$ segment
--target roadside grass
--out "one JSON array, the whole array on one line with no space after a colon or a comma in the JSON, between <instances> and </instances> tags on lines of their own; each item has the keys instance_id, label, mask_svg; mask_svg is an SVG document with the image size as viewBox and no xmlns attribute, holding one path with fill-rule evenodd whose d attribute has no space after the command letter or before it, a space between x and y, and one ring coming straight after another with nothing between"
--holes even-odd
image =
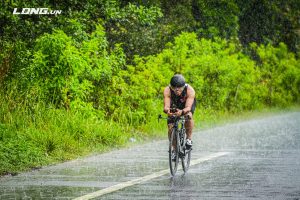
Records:
<instances>
[{"instance_id":1,"label":"roadside grass","mask_svg":"<svg viewBox=\"0 0 300 200\"><path fill-rule=\"evenodd\" d=\"M126 147L155 140L167 138L167 127L165 119L158 121L157 116L151 116L147 124L142 124L138 127L131 126L124 123L116 122L82 112L78 111L73 112L61 109L49 108L39 104L30 109L20 106L11 106L8 101L1 101L6 102L0 109L0 175L4 175L9 174L14 175L20 172L38 168L45 166L88 155L108 151L113 149ZM247 111L239 113L220 112L196 109L195 118L196 130L205 129L227 123L272 115L289 111L300 111L299 105L287 108L268 108L252 111Z\"/></svg>"},{"instance_id":2,"label":"roadside grass","mask_svg":"<svg viewBox=\"0 0 300 200\"><path fill-rule=\"evenodd\" d=\"M102 119L89 115L85 115L84 112L73 112L61 109L47 108L41 106L37 106L30 111L24 108L22 109L18 106L14 109L7 109L11 107L3 105L0 109L0 175L11 174L16 174L23 171L76 158L80 156L88 155L92 152L102 152L112 148L125 146L130 137L129 128L115 122Z\"/></svg>"}]
</instances>

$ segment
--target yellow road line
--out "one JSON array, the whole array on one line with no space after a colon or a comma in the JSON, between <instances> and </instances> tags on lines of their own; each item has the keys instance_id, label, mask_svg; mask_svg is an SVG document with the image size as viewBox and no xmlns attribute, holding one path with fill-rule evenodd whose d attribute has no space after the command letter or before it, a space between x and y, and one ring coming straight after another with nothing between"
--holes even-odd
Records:
<instances>
[{"instance_id":1,"label":"yellow road line","mask_svg":"<svg viewBox=\"0 0 300 200\"><path fill-rule=\"evenodd\" d=\"M99 190L85 195L80 197L75 198L74 200L86 200L91 199L110 193L117 191L124 188L128 187L145 182L152 179L162 176L170 172L169 169L165 169L167 170L162 170L146 176L142 177L129 181L122 183L117 184L104 189ZM218 152L195 160L191 160L190 166L192 166L200 163L203 162L214 159L218 157L224 156L225 155L229 153L227 152Z\"/></svg>"}]
</instances>

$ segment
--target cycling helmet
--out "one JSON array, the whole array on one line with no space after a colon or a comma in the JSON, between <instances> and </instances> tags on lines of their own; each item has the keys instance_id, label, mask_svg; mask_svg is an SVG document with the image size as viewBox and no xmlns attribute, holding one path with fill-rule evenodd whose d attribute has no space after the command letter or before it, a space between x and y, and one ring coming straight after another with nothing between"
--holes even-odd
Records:
<instances>
[{"instance_id":1,"label":"cycling helmet","mask_svg":"<svg viewBox=\"0 0 300 200\"><path fill-rule=\"evenodd\" d=\"M171 87L183 87L185 85L185 81L184 77L180 74L175 74L177 75L174 75L171 79L170 83Z\"/></svg>"}]
</instances>

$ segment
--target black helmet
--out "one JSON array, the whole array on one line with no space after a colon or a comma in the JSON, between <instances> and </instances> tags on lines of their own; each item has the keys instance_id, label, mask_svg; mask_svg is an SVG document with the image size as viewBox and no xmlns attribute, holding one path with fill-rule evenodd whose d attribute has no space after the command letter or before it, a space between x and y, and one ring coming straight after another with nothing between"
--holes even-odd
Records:
<instances>
[{"instance_id":1,"label":"black helmet","mask_svg":"<svg viewBox=\"0 0 300 200\"><path fill-rule=\"evenodd\" d=\"M175 74L177 75L174 75L171 79L170 83L171 87L183 87L185 85L185 81L184 77L180 74Z\"/></svg>"}]
</instances>

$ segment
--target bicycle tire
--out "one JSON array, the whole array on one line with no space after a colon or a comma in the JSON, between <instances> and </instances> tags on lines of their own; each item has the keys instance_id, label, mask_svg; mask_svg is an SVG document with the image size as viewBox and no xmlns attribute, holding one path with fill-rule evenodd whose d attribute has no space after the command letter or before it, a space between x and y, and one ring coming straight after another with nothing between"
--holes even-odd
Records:
<instances>
[{"instance_id":1,"label":"bicycle tire","mask_svg":"<svg viewBox=\"0 0 300 200\"><path fill-rule=\"evenodd\" d=\"M179 161L179 141L179 134L177 134L177 130L173 129L172 128L171 138L170 136L169 145L169 160L170 172L173 177L176 173ZM172 149L173 151L172 145L174 141L175 145L175 149L174 150L176 155L176 159L174 162L172 159Z\"/></svg>"},{"instance_id":2,"label":"bicycle tire","mask_svg":"<svg viewBox=\"0 0 300 200\"><path fill-rule=\"evenodd\" d=\"M182 162L182 167L185 174L188 170L190 165L191 155L191 150L187 150L189 151L186 153L185 152L185 156L181 158Z\"/></svg>"},{"instance_id":3,"label":"bicycle tire","mask_svg":"<svg viewBox=\"0 0 300 200\"><path fill-rule=\"evenodd\" d=\"M190 165L191 155L191 148L190 150L186 150L185 144L186 140L186 133L184 130L184 143L181 145L183 145L181 149L184 151L184 155L181 157L182 167L182 168L185 174L188 170Z\"/></svg>"}]
</instances>

